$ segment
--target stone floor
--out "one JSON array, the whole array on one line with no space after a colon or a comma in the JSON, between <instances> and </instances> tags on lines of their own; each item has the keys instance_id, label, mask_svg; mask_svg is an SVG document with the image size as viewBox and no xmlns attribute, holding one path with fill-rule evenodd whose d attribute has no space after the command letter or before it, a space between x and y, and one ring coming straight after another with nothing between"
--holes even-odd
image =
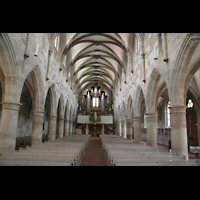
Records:
<instances>
[{"instance_id":1,"label":"stone floor","mask_svg":"<svg viewBox=\"0 0 200 200\"><path fill-rule=\"evenodd\" d=\"M104 151L101 147L101 145L99 139L100 138L92 138L92 136L89 144L87 148L84 156L80 166L107 166L106 161L104 155Z\"/></svg>"}]
</instances>

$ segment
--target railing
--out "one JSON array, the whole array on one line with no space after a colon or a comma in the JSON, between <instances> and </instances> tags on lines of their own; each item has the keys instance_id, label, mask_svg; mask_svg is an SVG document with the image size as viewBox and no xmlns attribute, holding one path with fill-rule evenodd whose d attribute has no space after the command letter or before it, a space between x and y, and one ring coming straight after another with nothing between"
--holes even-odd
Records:
<instances>
[{"instance_id":1,"label":"railing","mask_svg":"<svg viewBox=\"0 0 200 200\"><path fill-rule=\"evenodd\" d=\"M157 134L160 135L167 135L165 136L170 135L171 135L171 128L157 128ZM142 134L146 134L147 130L146 129L148 128L142 128L141 130Z\"/></svg>"},{"instance_id":2,"label":"railing","mask_svg":"<svg viewBox=\"0 0 200 200\"><path fill-rule=\"evenodd\" d=\"M96 122L101 122L101 115L97 115L97 119ZM89 120L91 121L89 122L94 122L94 116L90 115Z\"/></svg>"},{"instance_id":3,"label":"railing","mask_svg":"<svg viewBox=\"0 0 200 200\"><path fill-rule=\"evenodd\" d=\"M170 135L171 135L171 128L157 128L157 134L160 135L167 135L165 136Z\"/></svg>"}]
</instances>

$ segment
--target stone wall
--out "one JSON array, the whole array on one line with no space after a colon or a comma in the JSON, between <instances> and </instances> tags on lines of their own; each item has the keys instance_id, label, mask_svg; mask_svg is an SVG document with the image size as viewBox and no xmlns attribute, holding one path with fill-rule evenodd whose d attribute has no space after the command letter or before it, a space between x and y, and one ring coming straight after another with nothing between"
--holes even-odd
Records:
<instances>
[{"instance_id":1,"label":"stone wall","mask_svg":"<svg viewBox=\"0 0 200 200\"><path fill-rule=\"evenodd\" d=\"M179 107L182 109L186 104L186 98L188 89L192 92L197 105L200 105L200 77L199 73L200 61L200 34L184 33L162 33L162 47L159 52L160 44L158 38L158 33L141 33L142 43L140 40L140 48L136 51L136 42L135 40L133 53L132 51L133 64L132 64L134 73L130 73L129 68L126 68L126 79L127 83L125 84L121 80L121 92L117 86L116 88L114 102L116 128L120 129L117 124L118 123L123 120L129 120L127 117L129 110L129 102L132 101L133 105L132 114L133 112L133 128L134 126L134 118L138 117L145 118L146 114L150 114L155 113L157 117L156 128L166 128L166 122L164 117L166 104L169 100L171 102L170 106L173 107L179 106L173 112L175 115ZM172 137L176 134L180 134L179 138L182 138L183 146L187 143L184 140L187 133L186 128L177 131L177 125L171 120ZM157 142L168 145L169 136L157 135ZM187 157L186 148L179 150L180 146L176 148L173 150ZM148 140L147 134L139 133L141 139ZM166 102L160 105L159 104L161 95L163 96ZM197 106L196 110L197 114L197 119L199 119L200 107ZM183 116L179 116L185 119L186 114L181 110ZM179 145L178 140L172 144L174 146ZM155 48L157 56L156 60L154 59L155 55L154 50ZM167 57L168 59L168 63L162 61ZM198 136L199 134L200 126L198 123ZM143 53L146 55L143 59L141 55ZM191 81L193 76L196 82ZM143 121L141 121L141 127L143 127ZM134 84L132 83L132 79L134 80ZM125 111L125 115L121 114ZM171 139L175 141L175 137ZM149 133L150 134L154 134L153 132ZM145 109L145 112L141 112Z\"/></svg>"},{"instance_id":2,"label":"stone wall","mask_svg":"<svg viewBox=\"0 0 200 200\"><path fill-rule=\"evenodd\" d=\"M41 33L4 33L0 35L0 69L1 93L0 95L1 101L6 102L6 107L9 103L10 108L5 110L5 112L1 111L0 110L1 120L7 116L3 115L7 112L13 113L14 118L14 111L18 111L13 106L19 106L19 113L15 112L17 121L11 125L7 121L3 120L4 126L0 126L0 134L1 136L0 141L1 151L9 151L13 150L16 138L19 138L29 136L34 136L31 134L38 134L37 138L43 134L47 134L49 127L49 121L48 117L51 115L57 115L58 100L61 99L61 111L59 117L63 117L67 120L76 121L76 112L77 104L76 91L71 90L70 82L66 82L66 68L61 71L59 69L62 65L62 53L66 45L62 42L67 40L65 34ZM46 121L44 121L44 110L47 92L50 88L52 96L48 99L50 106L48 116L46 116ZM27 88L27 95L29 95L31 100L31 106L29 100L22 98L24 84ZM57 34L61 38L58 50L54 47L54 41ZM39 44L38 55L35 57L36 48ZM41 116L43 120L38 120L40 119L32 116ZM25 59L24 54L29 54L29 58ZM53 55L49 55L49 50L53 51ZM43 131L43 122L45 126ZM47 76L50 80L46 80ZM55 126L55 133L57 128ZM37 125L40 129L36 128Z\"/></svg>"}]
</instances>

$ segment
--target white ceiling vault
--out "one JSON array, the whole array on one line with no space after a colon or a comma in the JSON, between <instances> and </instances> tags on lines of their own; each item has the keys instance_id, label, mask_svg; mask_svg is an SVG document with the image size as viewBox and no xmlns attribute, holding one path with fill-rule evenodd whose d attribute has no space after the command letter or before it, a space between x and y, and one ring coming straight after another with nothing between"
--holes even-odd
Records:
<instances>
[{"instance_id":1,"label":"white ceiling vault","mask_svg":"<svg viewBox=\"0 0 200 200\"><path fill-rule=\"evenodd\" d=\"M132 55L134 33L67 33L67 43L64 49L63 53L66 57L67 71L68 76L75 86L79 94L88 87L92 85L97 82L99 86L102 86L112 93L116 84L122 76L122 69L126 71L128 60L133 59L127 57Z\"/></svg>"}]
</instances>

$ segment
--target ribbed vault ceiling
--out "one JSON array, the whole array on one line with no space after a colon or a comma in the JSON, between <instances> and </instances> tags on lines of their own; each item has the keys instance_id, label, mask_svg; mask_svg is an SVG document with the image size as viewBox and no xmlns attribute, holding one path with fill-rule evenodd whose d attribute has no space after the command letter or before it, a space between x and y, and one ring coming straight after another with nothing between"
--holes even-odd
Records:
<instances>
[{"instance_id":1,"label":"ribbed vault ceiling","mask_svg":"<svg viewBox=\"0 0 200 200\"><path fill-rule=\"evenodd\" d=\"M68 33L68 41L63 53L67 58L67 68L72 80L76 85L77 90L81 91L85 89L87 86L92 85L97 82L99 86L103 86L107 88L108 91L112 92L114 85L116 84L122 73L122 68L126 68L127 60L127 53L129 50L127 45L131 33Z\"/></svg>"}]
</instances>

